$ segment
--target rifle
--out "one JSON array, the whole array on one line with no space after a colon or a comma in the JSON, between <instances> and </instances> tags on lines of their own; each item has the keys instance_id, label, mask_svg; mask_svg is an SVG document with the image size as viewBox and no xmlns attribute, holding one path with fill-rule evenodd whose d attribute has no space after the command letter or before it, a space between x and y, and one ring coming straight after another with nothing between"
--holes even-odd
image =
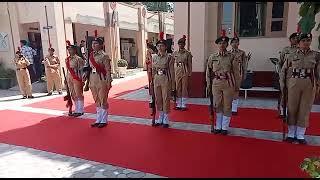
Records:
<instances>
[{"instance_id":1,"label":"rifle","mask_svg":"<svg viewBox=\"0 0 320 180\"><path fill-rule=\"evenodd\" d=\"M288 59L286 59L286 66L284 74L284 86L282 94L283 94L283 140L285 140L285 123L286 125L288 121L287 108L287 100L288 96L287 81L287 75L288 63Z\"/></svg>"},{"instance_id":2,"label":"rifle","mask_svg":"<svg viewBox=\"0 0 320 180\"><path fill-rule=\"evenodd\" d=\"M69 108L69 115L73 114L72 113L72 107L73 105L70 91L67 81L67 80L65 72L64 67L62 67L64 77L64 81L66 86L67 94L68 95L64 96L64 101L67 101L66 107Z\"/></svg>"},{"instance_id":3,"label":"rifle","mask_svg":"<svg viewBox=\"0 0 320 180\"><path fill-rule=\"evenodd\" d=\"M89 47L88 36L88 31L86 31L86 53L87 51L86 56L86 64L83 69L84 74L85 72L86 79L84 87L84 89L82 90L87 91L89 90L90 70L91 71L89 60L89 49L88 45Z\"/></svg>"},{"instance_id":4,"label":"rifle","mask_svg":"<svg viewBox=\"0 0 320 180\"><path fill-rule=\"evenodd\" d=\"M155 99L154 84L152 74L152 68L151 71L151 81L149 78L149 90L151 93L152 99L150 103L149 102L149 107L151 108L152 124L152 126L155 126L155 118L156 112Z\"/></svg>"},{"instance_id":5,"label":"rifle","mask_svg":"<svg viewBox=\"0 0 320 180\"><path fill-rule=\"evenodd\" d=\"M214 104L213 100L212 87L212 71L209 67L208 71L209 69L209 85L208 92L210 101L209 110L209 118L211 122L211 131L213 134L214 130Z\"/></svg>"}]
</instances>

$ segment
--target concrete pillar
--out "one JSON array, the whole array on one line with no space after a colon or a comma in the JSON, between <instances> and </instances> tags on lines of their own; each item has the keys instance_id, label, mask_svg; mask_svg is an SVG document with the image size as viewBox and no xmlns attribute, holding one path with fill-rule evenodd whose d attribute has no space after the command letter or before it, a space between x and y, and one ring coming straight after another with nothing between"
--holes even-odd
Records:
<instances>
[{"instance_id":1,"label":"concrete pillar","mask_svg":"<svg viewBox=\"0 0 320 180\"><path fill-rule=\"evenodd\" d=\"M114 74L117 70L117 60L121 58L120 49L120 43L119 28L117 15L117 8L115 8L116 22L115 24L112 24L112 15L113 11L111 8L111 2L104 2L103 5L104 10L105 14L104 13L105 20L105 24L106 32L104 36L105 42L105 48L106 52L110 57L112 61L112 71Z\"/></svg>"},{"instance_id":2,"label":"concrete pillar","mask_svg":"<svg viewBox=\"0 0 320 180\"><path fill-rule=\"evenodd\" d=\"M67 55L66 50L66 43L64 25L64 21L62 13L62 6L61 2L45 2L40 4L41 10L39 13L39 21L41 32L42 45L44 54L45 57L48 53L49 43L49 39L48 35L47 30L42 28L47 26L45 11L45 6L47 6L48 24L53 27L49 31L50 41L52 46L55 50L55 53L59 58L61 62L61 68L66 66L65 65L65 59Z\"/></svg>"},{"instance_id":3,"label":"concrete pillar","mask_svg":"<svg viewBox=\"0 0 320 180\"><path fill-rule=\"evenodd\" d=\"M192 76L189 81L190 85L190 97L205 97L205 71L206 61L210 53L214 52L214 41L217 37L218 9L218 2L191 2L190 5L190 50L193 55L192 71ZM188 7L186 2L176 2L174 15L175 19L174 31L175 37L175 41L174 45L175 49L178 49L177 40L181 38L183 35L187 35L188 18L187 11ZM210 12L208 9L210 6Z\"/></svg>"},{"instance_id":4,"label":"concrete pillar","mask_svg":"<svg viewBox=\"0 0 320 180\"><path fill-rule=\"evenodd\" d=\"M138 49L138 67L144 67L142 68L146 69L145 61L146 53L146 24L147 20L146 17L146 13L144 14L142 13L147 11L146 10L144 6L140 5L138 9L138 19L139 29L136 36L136 45Z\"/></svg>"}]
</instances>

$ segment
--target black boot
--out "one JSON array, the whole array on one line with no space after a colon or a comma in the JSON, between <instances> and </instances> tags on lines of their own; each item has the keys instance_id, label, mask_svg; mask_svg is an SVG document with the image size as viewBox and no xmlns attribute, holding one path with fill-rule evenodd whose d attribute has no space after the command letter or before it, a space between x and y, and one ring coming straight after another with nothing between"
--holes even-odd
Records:
<instances>
[{"instance_id":1,"label":"black boot","mask_svg":"<svg viewBox=\"0 0 320 180\"><path fill-rule=\"evenodd\" d=\"M303 145L307 144L307 141L304 139L297 139L297 141L299 144L303 144Z\"/></svg>"},{"instance_id":2,"label":"black boot","mask_svg":"<svg viewBox=\"0 0 320 180\"><path fill-rule=\"evenodd\" d=\"M96 127L101 128L102 128L106 126L108 124L106 123L98 123L100 124Z\"/></svg>"},{"instance_id":3,"label":"black boot","mask_svg":"<svg viewBox=\"0 0 320 180\"><path fill-rule=\"evenodd\" d=\"M101 123L95 123L97 122L93 123L92 122L91 127L99 127L97 126Z\"/></svg>"},{"instance_id":4,"label":"black boot","mask_svg":"<svg viewBox=\"0 0 320 180\"><path fill-rule=\"evenodd\" d=\"M221 129L214 129L213 132L215 134L220 134L221 133Z\"/></svg>"},{"instance_id":5,"label":"black boot","mask_svg":"<svg viewBox=\"0 0 320 180\"><path fill-rule=\"evenodd\" d=\"M228 131L226 130L221 130L221 134L223 135L227 135L228 133Z\"/></svg>"},{"instance_id":6,"label":"black boot","mask_svg":"<svg viewBox=\"0 0 320 180\"><path fill-rule=\"evenodd\" d=\"M295 140L295 138L289 137L287 137L284 141L289 143L293 143Z\"/></svg>"}]
</instances>

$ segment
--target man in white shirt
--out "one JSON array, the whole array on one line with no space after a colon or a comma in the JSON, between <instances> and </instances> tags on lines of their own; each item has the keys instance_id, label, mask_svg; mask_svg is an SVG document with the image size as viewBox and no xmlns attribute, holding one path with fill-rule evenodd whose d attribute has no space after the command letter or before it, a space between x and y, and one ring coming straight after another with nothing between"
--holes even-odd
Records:
<instances>
[{"instance_id":1,"label":"man in white shirt","mask_svg":"<svg viewBox=\"0 0 320 180\"><path fill-rule=\"evenodd\" d=\"M21 54L30 62L30 66L29 64L28 69L30 74L31 82L34 82L36 79L36 68L34 64L34 56L36 56L36 51L30 47L28 46L27 45L27 41L25 40L20 40L21 50Z\"/></svg>"}]
</instances>

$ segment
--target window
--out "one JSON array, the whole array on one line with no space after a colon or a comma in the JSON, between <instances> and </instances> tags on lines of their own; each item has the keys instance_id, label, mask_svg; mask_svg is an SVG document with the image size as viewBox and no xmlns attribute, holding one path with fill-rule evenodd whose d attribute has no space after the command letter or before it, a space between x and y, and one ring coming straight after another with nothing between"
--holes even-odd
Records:
<instances>
[{"instance_id":1,"label":"window","mask_svg":"<svg viewBox=\"0 0 320 180\"><path fill-rule=\"evenodd\" d=\"M239 2L238 4L237 2L236 15L237 19L236 30L238 33L240 37L249 37L264 36L265 34L265 27L266 15L265 17L267 3L265 2Z\"/></svg>"},{"instance_id":2,"label":"window","mask_svg":"<svg viewBox=\"0 0 320 180\"><path fill-rule=\"evenodd\" d=\"M230 34L232 33L233 27L232 29L233 25L232 13L233 11L233 2L223 2L222 13L222 24L221 22L222 29L226 30L227 34L231 35Z\"/></svg>"},{"instance_id":3,"label":"window","mask_svg":"<svg viewBox=\"0 0 320 180\"><path fill-rule=\"evenodd\" d=\"M277 2L269 3L268 1L267 18L267 23L266 23L268 28L266 30L266 35L270 37L281 37L286 36L287 20L288 6L288 2Z\"/></svg>"},{"instance_id":4,"label":"window","mask_svg":"<svg viewBox=\"0 0 320 180\"><path fill-rule=\"evenodd\" d=\"M237 2L235 9L235 29L238 33L240 37L257 37L261 36L266 37L285 37L286 35L287 22L288 6L288 2Z\"/></svg>"}]
</instances>

